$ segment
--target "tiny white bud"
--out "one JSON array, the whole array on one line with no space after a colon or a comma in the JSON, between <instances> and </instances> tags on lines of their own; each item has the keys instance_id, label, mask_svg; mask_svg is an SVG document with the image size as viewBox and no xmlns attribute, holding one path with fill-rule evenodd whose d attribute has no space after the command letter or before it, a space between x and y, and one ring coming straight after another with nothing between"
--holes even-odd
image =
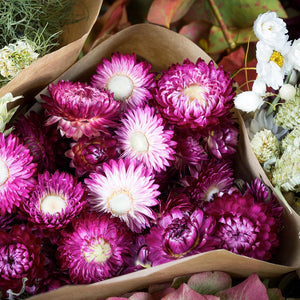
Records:
<instances>
[{"instance_id":1,"label":"tiny white bud","mask_svg":"<svg viewBox=\"0 0 300 300\"><path fill-rule=\"evenodd\" d=\"M279 90L279 95L282 99L289 100L294 98L296 94L296 89L293 85L289 84L284 84Z\"/></svg>"}]
</instances>

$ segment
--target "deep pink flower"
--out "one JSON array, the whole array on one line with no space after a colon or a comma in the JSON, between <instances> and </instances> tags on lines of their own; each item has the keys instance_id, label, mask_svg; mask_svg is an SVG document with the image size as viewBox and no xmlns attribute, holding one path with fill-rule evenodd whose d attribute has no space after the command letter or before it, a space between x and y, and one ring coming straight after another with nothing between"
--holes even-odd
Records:
<instances>
[{"instance_id":1,"label":"deep pink flower","mask_svg":"<svg viewBox=\"0 0 300 300\"><path fill-rule=\"evenodd\" d=\"M28 214L28 218L32 223L37 224L44 229L59 229L64 227L82 211L86 203L85 194L85 190L81 183L78 182L76 178L69 174L57 171L53 174L50 174L47 170L43 174L38 175L37 183L29 199L23 203L23 210Z\"/></svg>"},{"instance_id":2,"label":"deep pink flower","mask_svg":"<svg viewBox=\"0 0 300 300\"><path fill-rule=\"evenodd\" d=\"M11 232L0 231L0 287L3 296L6 295L6 291L11 288L14 293L18 293L22 287L22 278L27 278L26 287L30 287L33 286L35 291L35 285L38 285L39 281L44 275L44 271L43 267L44 261L44 257L41 252L40 239L35 237L29 228L24 226L14 225L10 231Z\"/></svg>"},{"instance_id":3,"label":"deep pink flower","mask_svg":"<svg viewBox=\"0 0 300 300\"><path fill-rule=\"evenodd\" d=\"M274 230L277 219L268 213L268 205L262 202L256 202L253 196L249 194L242 195L240 191L235 190L231 193L227 193L219 197L215 198L213 202L208 204L206 212L215 218L217 222L216 235L220 239L219 248L223 248L235 253L263 260L270 260L274 249L279 245L277 231Z\"/></svg>"},{"instance_id":4,"label":"deep pink flower","mask_svg":"<svg viewBox=\"0 0 300 300\"><path fill-rule=\"evenodd\" d=\"M3 216L7 213L11 213L15 207L19 207L21 202L26 198L28 198L30 191L34 188L35 181L33 177L36 171L36 164L32 162L32 157L28 148L19 142L18 138L11 134L5 137L3 133L0 133L0 207L0 215Z\"/></svg>"},{"instance_id":5,"label":"deep pink flower","mask_svg":"<svg viewBox=\"0 0 300 300\"><path fill-rule=\"evenodd\" d=\"M148 259L153 266L157 265L195 254L215 249L215 244L216 242L213 234L215 223L213 218L206 216L203 211L197 208L191 213L177 209L173 209L168 213L164 214L150 230L150 233L145 236L146 243L149 252Z\"/></svg>"},{"instance_id":6,"label":"deep pink flower","mask_svg":"<svg viewBox=\"0 0 300 300\"><path fill-rule=\"evenodd\" d=\"M58 252L58 257L62 270L68 270L71 279L73 283L90 283L100 281L112 277L120 275L125 269L135 264L137 252L134 243L134 235L125 224L121 223L118 218L112 218L108 215L99 215L95 212L85 214L73 221L73 230L69 232L65 231L62 232L62 238L59 243Z\"/></svg>"},{"instance_id":7,"label":"deep pink flower","mask_svg":"<svg viewBox=\"0 0 300 300\"><path fill-rule=\"evenodd\" d=\"M89 191L90 198L88 200L93 210L109 213L125 222L132 231L140 232L147 227L150 227L150 221L155 219L156 215L152 208L158 204L157 196L160 194L158 190L158 185L154 183L153 173L142 164L134 160L127 159L111 160L107 163L103 163L103 174L97 173L92 173L85 179L85 183Z\"/></svg>"},{"instance_id":8,"label":"deep pink flower","mask_svg":"<svg viewBox=\"0 0 300 300\"><path fill-rule=\"evenodd\" d=\"M230 113L230 110L233 106L233 99L234 95L233 86L233 82L229 75L223 71L222 67L216 68L212 60L208 65L200 57L195 64L187 59L181 64L174 64L167 70L162 72L162 75L158 81L155 97L159 109L164 117L170 122L179 126L187 127L205 132L219 128L223 118Z\"/></svg>"},{"instance_id":9,"label":"deep pink flower","mask_svg":"<svg viewBox=\"0 0 300 300\"><path fill-rule=\"evenodd\" d=\"M95 87L109 91L113 94L115 100L120 102L122 110L130 109L145 105L152 96L151 90L156 86L154 78L155 74L156 73L150 72L152 65L145 61L138 62L135 54L129 54L113 53L110 62L107 58L103 58L101 63L97 64L96 74L91 77L91 84Z\"/></svg>"},{"instance_id":10,"label":"deep pink flower","mask_svg":"<svg viewBox=\"0 0 300 300\"><path fill-rule=\"evenodd\" d=\"M41 104L46 109L46 113L49 117L46 122L46 125L50 125L58 122L58 127L62 135L77 140L82 136L93 137L100 136L102 132L108 132L108 127L116 125L115 120L118 115L119 103L115 101L110 93L100 90L85 83L64 81L59 81L56 85L52 84L49 85L48 89L50 96L45 95L41 95L41 98L46 102Z\"/></svg>"},{"instance_id":11,"label":"deep pink flower","mask_svg":"<svg viewBox=\"0 0 300 300\"><path fill-rule=\"evenodd\" d=\"M81 137L77 142L71 144L71 148L64 154L71 159L70 166L76 169L76 175L80 177L87 173L94 172L92 171L99 172L102 168L102 163L111 159L116 158L119 153L116 146L117 140L108 134L104 134L98 137L94 138Z\"/></svg>"},{"instance_id":12,"label":"deep pink flower","mask_svg":"<svg viewBox=\"0 0 300 300\"><path fill-rule=\"evenodd\" d=\"M120 145L121 150L123 150L122 157L128 157L132 159L135 159L141 162L151 170L158 172L162 170L166 170L166 167L170 166L174 158L175 149L176 142L172 140L174 133L172 130L166 130L164 127L164 121L159 114L156 114L154 109L147 106L146 107L128 111L122 119L121 117L121 124L116 132L117 137Z\"/></svg>"},{"instance_id":13,"label":"deep pink flower","mask_svg":"<svg viewBox=\"0 0 300 300\"><path fill-rule=\"evenodd\" d=\"M201 207L211 201L217 196L229 190L232 186L234 179L233 174L233 170L231 166L230 162L215 159L206 162L202 165L201 169L196 172L196 170L191 176L187 176L182 179L182 183L185 187L185 193L189 195L192 202Z\"/></svg>"}]
</instances>

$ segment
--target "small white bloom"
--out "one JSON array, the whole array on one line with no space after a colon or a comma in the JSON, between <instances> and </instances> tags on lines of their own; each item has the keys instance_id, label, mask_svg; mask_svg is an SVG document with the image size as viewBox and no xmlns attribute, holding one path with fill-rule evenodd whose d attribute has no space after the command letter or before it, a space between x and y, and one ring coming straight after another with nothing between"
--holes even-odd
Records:
<instances>
[{"instance_id":1,"label":"small white bloom","mask_svg":"<svg viewBox=\"0 0 300 300\"><path fill-rule=\"evenodd\" d=\"M252 87L252 91L261 96L264 96L266 93L266 83L259 77L257 77L257 78L254 82Z\"/></svg>"},{"instance_id":2,"label":"small white bloom","mask_svg":"<svg viewBox=\"0 0 300 300\"><path fill-rule=\"evenodd\" d=\"M258 39L262 41L272 47L281 44L285 44L288 39L287 31L285 22L280 18L279 18L275 12L268 12L259 15L255 21L253 26L254 32Z\"/></svg>"},{"instance_id":3,"label":"small white bloom","mask_svg":"<svg viewBox=\"0 0 300 300\"><path fill-rule=\"evenodd\" d=\"M300 38L298 39L293 41L289 55L289 59L291 64L292 64L293 68L299 71L300 71Z\"/></svg>"},{"instance_id":4,"label":"small white bloom","mask_svg":"<svg viewBox=\"0 0 300 300\"><path fill-rule=\"evenodd\" d=\"M289 84L283 84L279 90L279 95L282 99L289 100L294 98L296 94L296 89L293 85Z\"/></svg>"},{"instance_id":5,"label":"small white bloom","mask_svg":"<svg viewBox=\"0 0 300 300\"><path fill-rule=\"evenodd\" d=\"M271 87L276 90L283 85L283 80L285 75L289 73L293 69L287 57L289 53L291 47L290 42L286 42L285 44L272 47L262 41L258 41L256 47L256 54L257 62L256 71L259 77L265 82L267 86Z\"/></svg>"},{"instance_id":6,"label":"small white bloom","mask_svg":"<svg viewBox=\"0 0 300 300\"><path fill-rule=\"evenodd\" d=\"M236 108L245 112L253 112L261 107L263 104L264 103L263 98L256 93L252 91L246 91L239 94L235 97L234 102Z\"/></svg>"}]
</instances>

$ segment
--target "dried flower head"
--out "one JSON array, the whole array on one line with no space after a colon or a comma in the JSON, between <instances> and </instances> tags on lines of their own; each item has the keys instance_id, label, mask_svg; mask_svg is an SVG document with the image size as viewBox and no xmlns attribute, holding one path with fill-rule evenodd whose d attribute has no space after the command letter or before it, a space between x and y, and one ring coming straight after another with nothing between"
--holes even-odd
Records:
<instances>
[{"instance_id":1,"label":"dried flower head","mask_svg":"<svg viewBox=\"0 0 300 300\"><path fill-rule=\"evenodd\" d=\"M272 131L267 129L263 129L255 134L253 138L250 143L251 147L253 150L257 158L260 163L264 163L268 160L274 157L278 157L280 153L279 142L272 132Z\"/></svg>"}]
</instances>

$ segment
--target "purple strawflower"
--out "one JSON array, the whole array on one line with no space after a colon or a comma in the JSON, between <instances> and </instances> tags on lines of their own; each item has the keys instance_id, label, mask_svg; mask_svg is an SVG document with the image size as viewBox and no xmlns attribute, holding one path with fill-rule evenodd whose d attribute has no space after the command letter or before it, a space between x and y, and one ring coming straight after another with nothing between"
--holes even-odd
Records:
<instances>
[{"instance_id":1,"label":"purple strawflower","mask_svg":"<svg viewBox=\"0 0 300 300\"><path fill-rule=\"evenodd\" d=\"M38 174L37 184L34 189L29 200L24 201L23 208L28 215L28 220L44 229L59 229L65 226L80 213L86 204L85 195L85 190L81 183L77 181L77 179L71 175L64 172L57 171L53 174L50 174L47 170L43 174Z\"/></svg>"},{"instance_id":2,"label":"purple strawflower","mask_svg":"<svg viewBox=\"0 0 300 300\"><path fill-rule=\"evenodd\" d=\"M44 257L41 252L40 239L35 237L29 228L23 225L14 225L10 231L11 232L0 231L0 286L3 297L5 296L8 289L11 289L14 293L18 293L22 287L22 278L27 278L26 284L27 288L33 286L33 290L36 290L35 285L38 285L39 281L44 275L44 270L43 266L44 262Z\"/></svg>"},{"instance_id":3,"label":"purple strawflower","mask_svg":"<svg viewBox=\"0 0 300 300\"><path fill-rule=\"evenodd\" d=\"M158 107L162 114L170 123L204 132L219 128L223 118L227 116L233 106L233 99L234 95L233 82L229 75L223 71L222 67L216 68L212 60L209 64L200 58L194 63L187 59L181 64L173 64L168 70L164 71L158 81L155 97Z\"/></svg>"},{"instance_id":4,"label":"purple strawflower","mask_svg":"<svg viewBox=\"0 0 300 300\"><path fill-rule=\"evenodd\" d=\"M62 238L59 242L58 253L58 257L62 270L68 270L71 279L73 283L88 283L97 282L112 277L120 275L125 270L135 264L137 251L134 242L135 242L134 235L118 218L113 218L105 214L100 216L95 212L85 214L73 221L73 230L69 232L67 231L62 231Z\"/></svg>"},{"instance_id":5,"label":"purple strawflower","mask_svg":"<svg viewBox=\"0 0 300 300\"><path fill-rule=\"evenodd\" d=\"M174 209L163 215L151 229L149 234L147 234L145 238L149 253L148 255L148 259L153 266L157 265L195 254L215 249L215 238L213 237L213 233L215 225L215 221L210 217L205 215L202 210L197 208L193 212L183 211L179 209Z\"/></svg>"},{"instance_id":6,"label":"purple strawflower","mask_svg":"<svg viewBox=\"0 0 300 300\"><path fill-rule=\"evenodd\" d=\"M240 191L235 189L231 193L227 193L219 197L215 198L213 202L208 204L206 211L209 215L213 216L217 222L215 235L220 239L219 248L222 248L238 254L263 260L270 260L272 256L272 253L279 243L277 233L275 226L277 219L268 213L268 205L262 202L255 202L254 198L250 193L242 195Z\"/></svg>"}]
</instances>

